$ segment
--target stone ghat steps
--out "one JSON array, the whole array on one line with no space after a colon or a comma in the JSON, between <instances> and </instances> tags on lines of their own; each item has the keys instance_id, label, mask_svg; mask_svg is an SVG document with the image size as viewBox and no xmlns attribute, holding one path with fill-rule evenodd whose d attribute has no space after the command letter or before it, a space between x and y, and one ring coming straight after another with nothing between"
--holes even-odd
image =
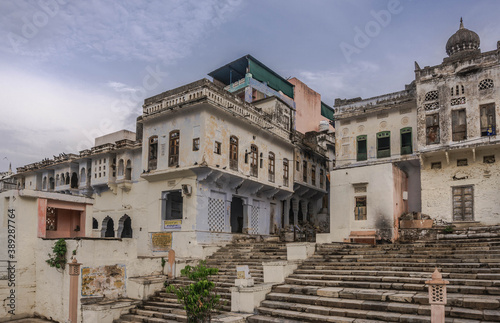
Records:
<instances>
[{"instance_id":1,"label":"stone ghat steps","mask_svg":"<svg viewBox=\"0 0 500 323\"><path fill-rule=\"evenodd\" d=\"M339 286L363 288L384 288L402 290L426 290L425 283L429 278L386 276L352 276L326 275L314 273L312 274L294 274L288 277L286 282L295 283L296 281L303 282L314 282L314 285L327 286ZM494 280L458 279L446 279L449 281L448 292L458 292L472 294L481 294L500 295L500 280Z\"/></svg>"}]
</instances>

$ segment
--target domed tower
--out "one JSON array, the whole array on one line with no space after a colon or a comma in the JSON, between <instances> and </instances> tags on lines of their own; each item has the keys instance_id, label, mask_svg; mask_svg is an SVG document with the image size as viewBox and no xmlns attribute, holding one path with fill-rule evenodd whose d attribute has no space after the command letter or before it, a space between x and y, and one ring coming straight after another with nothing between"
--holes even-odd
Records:
<instances>
[{"instance_id":1,"label":"domed tower","mask_svg":"<svg viewBox=\"0 0 500 323\"><path fill-rule=\"evenodd\" d=\"M461 17L459 30L448 39L446 46L446 53L452 58L466 56L472 53L479 53L480 39L478 35L473 31L469 30L464 27L462 18Z\"/></svg>"}]
</instances>

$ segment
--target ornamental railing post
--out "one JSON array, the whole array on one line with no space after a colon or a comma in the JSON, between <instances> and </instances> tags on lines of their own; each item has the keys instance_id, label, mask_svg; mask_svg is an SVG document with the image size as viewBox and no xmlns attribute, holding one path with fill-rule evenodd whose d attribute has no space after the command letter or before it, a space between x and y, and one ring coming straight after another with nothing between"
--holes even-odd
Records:
<instances>
[{"instance_id":1,"label":"ornamental railing post","mask_svg":"<svg viewBox=\"0 0 500 323\"><path fill-rule=\"evenodd\" d=\"M429 287L429 303L431 306L431 323L445 323L445 307L447 300L446 286L449 282L442 279L442 274L436 269L432 275L432 279L425 282Z\"/></svg>"}]
</instances>

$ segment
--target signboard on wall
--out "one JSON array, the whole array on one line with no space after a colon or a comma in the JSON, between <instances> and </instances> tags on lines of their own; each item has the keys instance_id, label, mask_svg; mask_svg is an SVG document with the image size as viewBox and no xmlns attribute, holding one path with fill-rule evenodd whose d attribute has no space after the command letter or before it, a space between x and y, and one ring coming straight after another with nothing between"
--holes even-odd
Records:
<instances>
[{"instance_id":1,"label":"signboard on wall","mask_svg":"<svg viewBox=\"0 0 500 323\"><path fill-rule=\"evenodd\" d=\"M169 251L172 247L172 233L170 232L158 232L154 233L151 233L151 243L152 251L157 252L165 252Z\"/></svg>"},{"instance_id":2,"label":"signboard on wall","mask_svg":"<svg viewBox=\"0 0 500 323\"><path fill-rule=\"evenodd\" d=\"M181 230L182 220L164 220L163 223L163 229L166 230Z\"/></svg>"}]
</instances>

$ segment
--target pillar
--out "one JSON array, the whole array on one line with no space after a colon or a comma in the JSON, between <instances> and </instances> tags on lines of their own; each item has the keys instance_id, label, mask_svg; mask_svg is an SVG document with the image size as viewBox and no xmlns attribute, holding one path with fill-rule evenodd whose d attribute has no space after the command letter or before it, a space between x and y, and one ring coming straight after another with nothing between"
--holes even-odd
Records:
<instances>
[{"instance_id":1,"label":"pillar","mask_svg":"<svg viewBox=\"0 0 500 323\"><path fill-rule=\"evenodd\" d=\"M247 234L250 233L249 226L250 228L249 221L249 215L251 211L250 210L251 205L248 204L248 201L244 200L243 207L243 227L242 231Z\"/></svg>"},{"instance_id":2,"label":"pillar","mask_svg":"<svg viewBox=\"0 0 500 323\"><path fill-rule=\"evenodd\" d=\"M69 299L69 322L73 323L77 323L78 305L78 291L80 268L81 263L77 263L76 258L73 258L72 262L67 265L69 265L70 285L69 294L70 292Z\"/></svg>"},{"instance_id":3,"label":"pillar","mask_svg":"<svg viewBox=\"0 0 500 323\"><path fill-rule=\"evenodd\" d=\"M293 225L298 225L298 206L299 204L298 199L292 199L292 209L294 216L294 221Z\"/></svg>"},{"instance_id":4,"label":"pillar","mask_svg":"<svg viewBox=\"0 0 500 323\"><path fill-rule=\"evenodd\" d=\"M442 274L436 268L432 276L432 280L426 281L429 286L429 303L431 306L431 323L445 323L445 306L447 302L446 284L450 282L442 280Z\"/></svg>"},{"instance_id":5,"label":"pillar","mask_svg":"<svg viewBox=\"0 0 500 323\"><path fill-rule=\"evenodd\" d=\"M283 228L285 228L289 227L290 223L289 222L290 202L290 199L286 199L284 202L284 209L283 211L284 215L284 219Z\"/></svg>"}]
</instances>

